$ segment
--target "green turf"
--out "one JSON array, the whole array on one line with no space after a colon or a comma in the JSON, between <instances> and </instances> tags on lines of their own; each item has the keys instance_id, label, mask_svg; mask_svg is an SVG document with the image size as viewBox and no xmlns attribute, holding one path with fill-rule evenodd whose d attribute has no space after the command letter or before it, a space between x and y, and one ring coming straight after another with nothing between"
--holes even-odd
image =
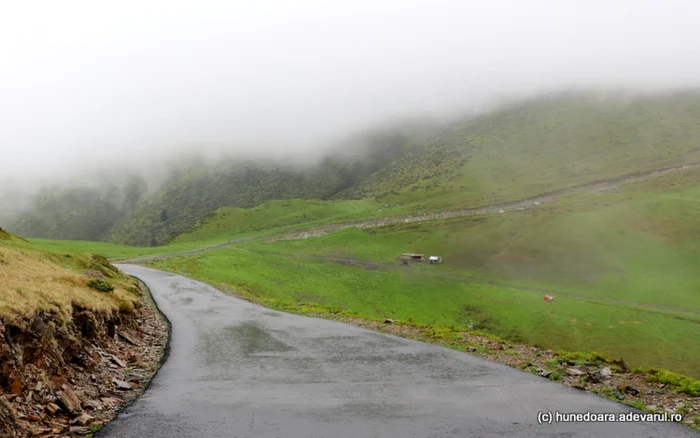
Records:
<instances>
[{"instance_id":1,"label":"green turf","mask_svg":"<svg viewBox=\"0 0 700 438\"><path fill-rule=\"evenodd\" d=\"M190 242L157 247L138 247L100 242L61 240L39 239L27 239L37 247L56 252L88 252L102 255L106 257L114 259L143 256L147 255L166 254L179 251L185 251L195 249L206 246L210 244L218 243L218 241L214 242L205 241L197 242Z\"/></svg>"},{"instance_id":2,"label":"green turf","mask_svg":"<svg viewBox=\"0 0 700 438\"><path fill-rule=\"evenodd\" d=\"M231 207L224 207L196 223L193 227L175 239L173 243L190 242L215 239L224 239L233 236L262 231L272 232L343 222L348 222L382 216L386 216L390 213L382 209L380 205L373 201L368 200L348 201L335 201L303 200L296 199L281 201L271 201L254 208L246 209Z\"/></svg>"},{"instance_id":3,"label":"green turf","mask_svg":"<svg viewBox=\"0 0 700 438\"><path fill-rule=\"evenodd\" d=\"M558 292L617 299L700 310L700 295L697 291L700 273L696 268L700 255L700 228L697 224L700 210L700 170L694 169L624 186L618 192L588 193L563 197L556 203L523 211L366 229L346 229L323 236L302 240L268 243L261 241L246 243L244 247L269 252L301 255L343 257L394 264L401 253L416 252L443 256L443 265L423 267L432 271L461 273L488 280L551 290L555 296Z\"/></svg>"}]
</instances>

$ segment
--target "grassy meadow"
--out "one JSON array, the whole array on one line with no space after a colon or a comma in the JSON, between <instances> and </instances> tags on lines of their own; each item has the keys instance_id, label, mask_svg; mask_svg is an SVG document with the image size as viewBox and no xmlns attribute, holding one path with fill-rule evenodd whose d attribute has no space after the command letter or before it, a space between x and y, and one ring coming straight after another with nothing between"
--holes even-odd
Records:
<instances>
[{"instance_id":1,"label":"grassy meadow","mask_svg":"<svg viewBox=\"0 0 700 438\"><path fill-rule=\"evenodd\" d=\"M696 290L700 281L700 272L695 267L700 256L700 228L696 225L700 212L700 170L692 169L643 181L625 184L614 191L576 194L560 198L558 202L521 211L408 224L397 224L379 228L360 229L352 228L305 240L268 242L256 241L242 244L244 248L300 256L322 256L351 258L397 265L397 257L404 252L416 252L443 256L444 264L436 266L424 266L423 270L467 274L485 280L503 282L519 286L551 290L553 295L568 293L684 308L700 311L700 293Z\"/></svg>"},{"instance_id":2,"label":"grassy meadow","mask_svg":"<svg viewBox=\"0 0 700 438\"><path fill-rule=\"evenodd\" d=\"M327 201L294 199L271 201L254 208L246 209L231 207L220 208L215 212L198 222L184 233L174 239L173 244L219 240L225 240L232 236L245 236L261 232L270 233L342 222L349 222L368 219L376 217L386 217L396 212L384 210L379 203L369 200L347 201Z\"/></svg>"},{"instance_id":3,"label":"grassy meadow","mask_svg":"<svg viewBox=\"0 0 700 438\"><path fill-rule=\"evenodd\" d=\"M118 260L119 259L153 255L163 255L177 252L191 250L222 242L219 240L206 240L198 242L187 242L154 247L144 247L132 246L102 242L78 241L46 239L26 239L37 247L47 251L58 252L68 251L69 252L86 252L99 254L110 259Z\"/></svg>"}]
</instances>

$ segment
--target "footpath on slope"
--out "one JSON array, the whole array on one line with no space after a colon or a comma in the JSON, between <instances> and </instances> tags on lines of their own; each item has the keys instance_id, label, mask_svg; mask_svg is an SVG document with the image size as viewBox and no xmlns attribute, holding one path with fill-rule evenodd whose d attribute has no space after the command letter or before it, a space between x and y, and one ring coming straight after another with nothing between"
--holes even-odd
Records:
<instances>
[{"instance_id":1,"label":"footpath on slope","mask_svg":"<svg viewBox=\"0 0 700 438\"><path fill-rule=\"evenodd\" d=\"M555 202L561 196L579 193L614 189L618 184L644 180L666 174L700 167L700 161L679 166L675 166L630 174L615 179L592 182L519 200L484 206L465 209L368 220L324 225L306 228L237 239L192 250L132 258L116 259L110 261L117 263L134 263L190 255L222 247L258 240L296 240L320 236L346 228L367 228L380 227L396 223L404 223L423 222L438 219L445 219L463 216L479 215L510 211L520 211Z\"/></svg>"}]
</instances>

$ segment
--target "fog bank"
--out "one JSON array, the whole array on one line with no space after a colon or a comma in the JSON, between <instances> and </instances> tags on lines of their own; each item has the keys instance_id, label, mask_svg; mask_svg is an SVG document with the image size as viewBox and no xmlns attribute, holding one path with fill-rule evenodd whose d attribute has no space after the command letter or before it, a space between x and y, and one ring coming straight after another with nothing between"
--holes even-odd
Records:
<instances>
[{"instance_id":1,"label":"fog bank","mask_svg":"<svg viewBox=\"0 0 700 438\"><path fill-rule=\"evenodd\" d=\"M364 127L417 114L440 119L479 109L506 97L517 97L566 88L619 88L639 90L659 90L700 85L700 3L688 0L550 1L541 0L459 1L271 1L154 1L113 3L74 1L36 3L8 2L0 18L0 185L12 180L26 187L63 177L87 178L86 170L121 165L147 170L165 157L186 152L312 157L319 156L326 144Z\"/></svg>"}]
</instances>

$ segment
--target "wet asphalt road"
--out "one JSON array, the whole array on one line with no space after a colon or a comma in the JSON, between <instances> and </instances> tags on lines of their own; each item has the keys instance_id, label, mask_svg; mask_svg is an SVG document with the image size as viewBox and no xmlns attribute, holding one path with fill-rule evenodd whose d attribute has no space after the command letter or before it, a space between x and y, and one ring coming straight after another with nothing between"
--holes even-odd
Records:
<instances>
[{"instance_id":1,"label":"wet asphalt road","mask_svg":"<svg viewBox=\"0 0 700 438\"><path fill-rule=\"evenodd\" d=\"M691 429L672 423L574 423L537 424L538 411L628 413L630 408L515 369L455 351L334 322L276 312L227 295L191 279L138 266L120 265L120 269L145 281L162 311L172 321L171 353L147 392L98 433L98 437L295 437L304 438L327 437L599 437L700 437Z\"/></svg>"}]
</instances>

